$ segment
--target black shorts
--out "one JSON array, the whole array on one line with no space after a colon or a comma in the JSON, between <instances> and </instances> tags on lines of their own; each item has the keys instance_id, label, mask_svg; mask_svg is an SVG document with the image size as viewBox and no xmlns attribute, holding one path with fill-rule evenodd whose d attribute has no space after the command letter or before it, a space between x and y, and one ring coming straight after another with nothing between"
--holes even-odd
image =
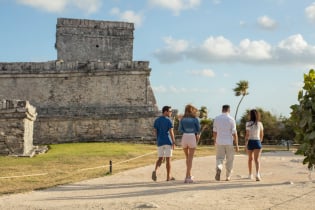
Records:
<instances>
[{"instance_id":1,"label":"black shorts","mask_svg":"<svg viewBox=\"0 0 315 210\"><path fill-rule=\"evenodd\" d=\"M248 150L261 149L262 147L261 141L259 140L251 140L251 138L248 142L247 147Z\"/></svg>"}]
</instances>

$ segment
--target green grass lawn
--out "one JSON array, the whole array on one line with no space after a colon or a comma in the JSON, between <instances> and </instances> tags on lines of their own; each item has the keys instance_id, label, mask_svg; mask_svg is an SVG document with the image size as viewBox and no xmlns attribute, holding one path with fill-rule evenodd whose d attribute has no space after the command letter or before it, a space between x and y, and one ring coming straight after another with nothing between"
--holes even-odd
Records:
<instances>
[{"instance_id":1,"label":"green grass lawn","mask_svg":"<svg viewBox=\"0 0 315 210\"><path fill-rule=\"evenodd\" d=\"M0 194L16 193L46 188L50 187L84 180L104 176L109 175L109 162L112 161L113 174L130 169L148 165L154 166L156 159L157 161L156 145L119 143L70 143L64 144L50 145L47 153L38 155L33 158L5 156L0 156ZM199 146L196 151L195 156L198 157L214 155L215 151L213 146ZM172 160L184 159L184 155L181 148L176 148L173 154ZM265 150L286 150L286 147L272 147Z\"/></svg>"}]
</instances>

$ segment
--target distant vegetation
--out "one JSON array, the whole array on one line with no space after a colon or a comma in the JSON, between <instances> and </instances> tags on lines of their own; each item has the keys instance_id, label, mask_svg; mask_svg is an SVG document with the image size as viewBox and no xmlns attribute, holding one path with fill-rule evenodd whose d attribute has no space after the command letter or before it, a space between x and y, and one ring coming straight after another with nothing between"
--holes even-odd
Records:
<instances>
[{"instance_id":1,"label":"distant vegetation","mask_svg":"<svg viewBox=\"0 0 315 210\"><path fill-rule=\"evenodd\" d=\"M275 145L280 144L285 140L285 141L289 140L294 141L295 135L293 128L294 124L291 119L286 117L273 115L271 112L261 109L263 108L255 107L260 112L261 116L261 120L264 126L264 139L263 144ZM213 119L208 117L208 112L206 107L203 105L200 109L200 121L202 129L202 132L200 140L200 144L205 145L213 145L212 135L212 131ZM248 119L248 112L251 110L247 109L243 114L238 124L237 122L237 127L239 138L239 144L244 146L245 140L244 142L245 130L245 124ZM175 117L174 124L175 134L180 135L177 130L178 128L178 119L176 115Z\"/></svg>"}]
</instances>

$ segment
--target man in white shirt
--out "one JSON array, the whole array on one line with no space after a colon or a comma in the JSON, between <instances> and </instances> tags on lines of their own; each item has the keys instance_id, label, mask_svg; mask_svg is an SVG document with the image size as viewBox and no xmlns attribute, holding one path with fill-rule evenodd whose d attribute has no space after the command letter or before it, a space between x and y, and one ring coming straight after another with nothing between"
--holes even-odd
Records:
<instances>
[{"instance_id":1,"label":"man in white shirt","mask_svg":"<svg viewBox=\"0 0 315 210\"><path fill-rule=\"evenodd\" d=\"M233 140L235 143L237 152L239 151L238 142L238 137L236 127L236 123L234 119L230 115L230 105L222 105L222 114L218 116L214 119L213 128L213 137L216 148L216 173L215 178L218 182L220 179L220 177L223 166L224 159L226 158L226 181L230 181L233 167L234 157L234 151Z\"/></svg>"}]
</instances>

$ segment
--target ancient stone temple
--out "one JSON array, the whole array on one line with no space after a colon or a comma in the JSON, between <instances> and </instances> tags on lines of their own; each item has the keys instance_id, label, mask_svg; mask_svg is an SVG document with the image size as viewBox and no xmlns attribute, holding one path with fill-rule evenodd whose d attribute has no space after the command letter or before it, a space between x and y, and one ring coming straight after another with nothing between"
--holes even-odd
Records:
<instances>
[{"instance_id":1,"label":"ancient stone temple","mask_svg":"<svg viewBox=\"0 0 315 210\"><path fill-rule=\"evenodd\" d=\"M1 100L0 103L0 155L5 155L28 156L33 156L33 154L37 148L33 144L33 131L34 123L37 115L36 110L28 101L8 100Z\"/></svg>"},{"instance_id":2,"label":"ancient stone temple","mask_svg":"<svg viewBox=\"0 0 315 210\"><path fill-rule=\"evenodd\" d=\"M130 23L58 18L57 23L56 42L55 46L57 50L57 60L42 62L30 62L0 63L0 99L12 99L27 100L36 107L38 115L34 125L34 144L46 144L66 142L95 141L131 141L136 140L149 141L153 140L152 131L153 120L159 113L149 79L151 70L148 61L132 61L134 24Z\"/></svg>"}]
</instances>

